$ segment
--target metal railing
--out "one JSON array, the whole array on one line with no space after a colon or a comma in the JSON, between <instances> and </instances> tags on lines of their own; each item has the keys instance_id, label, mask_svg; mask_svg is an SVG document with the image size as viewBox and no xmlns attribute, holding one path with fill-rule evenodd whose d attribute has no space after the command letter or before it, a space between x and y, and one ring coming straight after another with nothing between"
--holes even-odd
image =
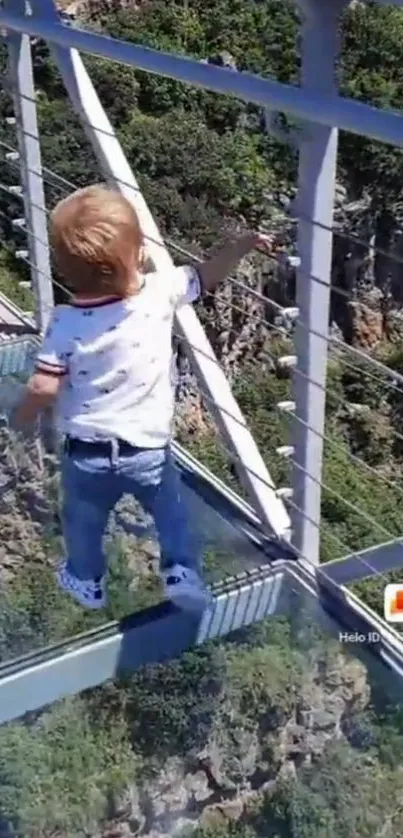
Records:
<instances>
[{"instance_id":1,"label":"metal railing","mask_svg":"<svg viewBox=\"0 0 403 838\"><path fill-rule=\"evenodd\" d=\"M17 170L23 163L21 197L25 199L25 227L28 250L17 252L32 270L34 288L50 288L50 252L47 239L43 180L58 184L60 195L76 187L55 172L41 167L40 158L28 158L27 149L32 142L40 150L34 106L35 96L32 72L21 72L21 65L31 61L25 31L48 40L72 104L90 140L103 172L130 198L139 214L151 259L159 269L171 264L170 252L192 260L196 257L173 242L163 241L81 59L74 47L211 89L233 94L272 108L280 107L299 117L314 119L322 127L302 126L300 162L300 191L295 212L299 225L296 309L286 308L236 277L229 281L234 294L226 304L242 314L242 300L256 304L257 312L248 315L250 321L291 347L278 358L265 348L262 355L269 366L293 369L294 392L274 407L281 421L285 417L290 434L270 453L292 467L289 484L276 489L204 331L194 311L188 308L176 323L176 337L189 356L202 401L211 411L224 439L216 441L226 460L234 464L259 515L280 538L288 535L288 509L293 523L292 545L298 556L309 564L318 563L321 522L320 511L322 490L375 527L380 542L399 536L362 510L359 497L353 505L322 479L323 445L345 453L344 446L325 432L326 369L329 350L350 370L366 359L368 367L362 374L399 392L403 378L380 362L329 334L329 320L332 236L334 232L332 192L335 178L336 125L389 142L402 142L400 116L336 98L330 57L338 50L335 29L337 14L317 15L315 37L322 31L321 49L326 53L319 88L313 77L311 27L305 33L303 91L243 73L236 74L210 66L115 41L104 36L62 26L51 1L40 4L32 3L33 15L20 18L4 4L0 20L11 31L12 85L20 104L15 113L19 148L4 145L6 163ZM349 459L399 495L399 485L348 450ZM331 534L336 555L358 555L344 540ZM48 314L47 290L40 293L43 320ZM346 290L332 286L331 292L346 297ZM40 268L38 247L47 260ZM24 220L16 217L15 224L22 231ZM286 324L293 321L292 341ZM20 50L20 65L16 60L16 50ZM267 317L269 307L277 317ZM208 329L208 314L203 321Z\"/></svg>"}]
</instances>

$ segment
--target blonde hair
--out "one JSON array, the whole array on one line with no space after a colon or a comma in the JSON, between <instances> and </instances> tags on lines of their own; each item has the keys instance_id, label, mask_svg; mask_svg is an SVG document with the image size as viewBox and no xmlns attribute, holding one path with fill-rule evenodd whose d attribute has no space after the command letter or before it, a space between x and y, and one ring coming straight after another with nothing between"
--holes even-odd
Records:
<instances>
[{"instance_id":1,"label":"blonde hair","mask_svg":"<svg viewBox=\"0 0 403 838\"><path fill-rule=\"evenodd\" d=\"M136 293L139 287L138 272L142 267L143 238L136 212L128 200L117 191L102 185L96 185L80 189L58 203L51 215L50 235L55 254L57 267L63 275L70 289L77 294L115 295L123 297Z\"/></svg>"}]
</instances>

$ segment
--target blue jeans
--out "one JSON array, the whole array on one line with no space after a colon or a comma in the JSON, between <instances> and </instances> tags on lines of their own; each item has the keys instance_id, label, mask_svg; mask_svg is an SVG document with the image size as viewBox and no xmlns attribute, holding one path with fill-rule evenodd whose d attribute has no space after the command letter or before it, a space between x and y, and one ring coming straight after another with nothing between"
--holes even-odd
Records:
<instances>
[{"instance_id":1,"label":"blue jeans","mask_svg":"<svg viewBox=\"0 0 403 838\"><path fill-rule=\"evenodd\" d=\"M133 448L123 454L114 454L108 457L91 452L90 456L64 453L62 460L62 487L64 497L62 515L63 531L67 553L67 569L79 579L95 579L104 575L106 571L106 559L103 549L103 538L110 513L124 494L131 494L139 501L145 511L153 516L159 538L161 553L161 570L178 563L198 571L200 564L197 540L192 537L189 528L187 510L181 497L180 475L174 465L169 448L155 449Z\"/></svg>"}]
</instances>

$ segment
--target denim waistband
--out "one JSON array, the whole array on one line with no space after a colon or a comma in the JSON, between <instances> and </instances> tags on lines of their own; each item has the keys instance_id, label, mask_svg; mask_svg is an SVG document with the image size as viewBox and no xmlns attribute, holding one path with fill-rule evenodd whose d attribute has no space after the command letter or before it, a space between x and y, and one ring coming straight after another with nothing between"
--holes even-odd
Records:
<instances>
[{"instance_id":1,"label":"denim waistband","mask_svg":"<svg viewBox=\"0 0 403 838\"><path fill-rule=\"evenodd\" d=\"M68 456L78 455L100 457L104 456L109 458L116 455L133 453L140 450L128 442L119 438L108 440L96 440L90 441L68 436L64 438L63 447L64 453Z\"/></svg>"}]
</instances>

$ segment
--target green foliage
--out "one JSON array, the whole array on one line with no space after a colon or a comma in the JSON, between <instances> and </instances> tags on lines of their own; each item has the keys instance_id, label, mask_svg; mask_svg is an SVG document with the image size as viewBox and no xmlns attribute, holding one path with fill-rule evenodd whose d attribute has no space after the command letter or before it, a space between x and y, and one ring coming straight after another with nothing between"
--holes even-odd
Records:
<instances>
[{"instance_id":1,"label":"green foliage","mask_svg":"<svg viewBox=\"0 0 403 838\"><path fill-rule=\"evenodd\" d=\"M79 121L65 97L51 99L46 92L38 97L38 118L41 135L41 148L44 166L56 172L59 177L66 179L66 183L50 174L46 174L46 181L50 206L58 201L67 192L73 191L74 186L83 186L92 181L102 180L95 158L94 153Z\"/></svg>"},{"instance_id":2,"label":"green foliage","mask_svg":"<svg viewBox=\"0 0 403 838\"><path fill-rule=\"evenodd\" d=\"M191 243L196 229L199 243L208 244L206 233L217 238L217 231L225 221L239 215L258 221L266 211L265 193L273 184L273 176L259 153L259 140L252 134L240 128L220 135L207 127L199 115L186 113L184 109L176 109L160 117L135 113L127 125L120 130L120 137L129 159L138 176L147 199L163 228L171 236L179 235Z\"/></svg>"},{"instance_id":3,"label":"green foliage","mask_svg":"<svg viewBox=\"0 0 403 838\"><path fill-rule=\"evenodd\" d=\"M285 461L275 456L275 449L286 441L290 430L286 418L281 415L277 408L277 404L281 401L287 400L290 396L290 384L289 380L277 377L275 373L268 373L255 366L245 368L241 375L234 380L233 391L244 414L248 419L253 434L263 455L270 464L270 471L274 481L278 485L285 485L288 478L288 467Z\"/></svg>"},{"instance_id":4,"label":"green foliage","mask_svg":"<svg viewBox=\"0 0 403 838\"><path fill-rule=\"evenodd\" d=\"M333 446L326 445L323 481L324 487L322 505L322 511L325 527L325 532L340 540L340 546L336 548L339 555L343 544L353 550L360 550L399 535L403 528L403 514L399 489L382 485L377 475L351 462L348 446L337 435L332 435ZM333 543L333 556L335 548Z\"/></svg>"},{"instance_id":5,"label":"green foliage","mask_svg":"<svg viewBox=\"0 0 403 838\"><path fill-rule=\"evenodd\" d=\"M362 758L362 754L353 751L343 743L331 744L316 765L302 770L296 784L286 781L272 794L267 794L255 822L255 829L260 836L284 836L295 835L304 838L350 838L353 834L363 838L371 838L383 822L381 817L388 818L395 807L393 796L394 788L392 771ZM376 792L377 784L382 781L383 799Z\"/></svg>"},{"instance_id":6,"label":"green foliage","mask_svg":"<svg viewBox=\"0 0 403 838\"><path fill-rule=\"evenodd\" d=\"M401 10L394 7L381 7L372 2L364 5L354 3L345 14L344 41L342 68L342 90L343 94L380 107L398 110L402 108L402 68L400 59L403 24ZM341 145L341 162L352 193L361 194L369 189L379 212L384 208L391 209L400 198L400 184L402 176L403 156L401 150L361 137L350 134L343 134Z\"/></svg>"},{"instance_id":7,"label":"green foliage","mask_svg":"<svg viewBox=\"0 0 403 838\"><path fill-rule=\"evenodd\" d=\"M24 279L29 279L28 271L23 269L20 262L9 251L4 249L0 249L0 292L20 306L23 310L28 311L32 310L34 303L33 296L30 290L19 286L19 282Z\"/></svg>"},{"instance_id":8,"label":"green foliage","mask_svg":"<svg viewBox=\"0 0 403 838\"><path fill-rule=\"evenodd\" d=\"M131 734L136 745L147 758L149 767L156 763L158 765L170 755L184 755L201 749L206 741L226 678L226 665L225 656L221 647L208 645L199 650L186 653L177 661L172 661L160 666L147 667L130 680L128 690L128 704L131 720Z\"/></svg>"},{"instance_id":9,"label":"green foliage","mask_svg":"<svg viewBox=\"0 0 403 838\"><path fill-rule=\"evenodd\" d=\"M234 647L227 652L227 668L232 708L241 715L245 723L257 724L266 731L276 728L289 713L294 703L294 691L298 691L299 684L303 670L303 661L298 652L291 648L284 656L284 641L276 648L269 645L254 648L249 645Z\"/></svg>"},{"instance_id":10,"label":"green foliage","mask_svg":"<svg viewBox=\"0 0 403 838\"><path fill-rule=\"evenodd\" d=\"M179 2L167 3L162 0L156 0L152 3L146 4L140 15L134 10L119 11L100 18L100 26L104 25L114 37L119 37L159 49L191 55L201 59L214 58L222 51L228 51L234 58L239 69L279 77L281 81L295 81L298 65L297 42L297 19L294 5L290 2L280 4L273 0L263 3L253 0L245 6L242 0L191 0L185 4Z\"/></svg>"},{"instance_id":11,"label":"green foliage","mask_svg":"<svg viewBox=\"0 0 403 838\"><path fill-rule=\"evenodd\" d=\"M78 837L93 832L101 820L107 816L110 796L136 779L138 762L131 748L127 729L120 719L115 717L112 725L93 724L85 698L76 698L62 702L43 714L34 725L16 724L0 728L0 815L6 818L21 836L34 835L49 836L58 832Z\"/></svg>"}]
</instances>

